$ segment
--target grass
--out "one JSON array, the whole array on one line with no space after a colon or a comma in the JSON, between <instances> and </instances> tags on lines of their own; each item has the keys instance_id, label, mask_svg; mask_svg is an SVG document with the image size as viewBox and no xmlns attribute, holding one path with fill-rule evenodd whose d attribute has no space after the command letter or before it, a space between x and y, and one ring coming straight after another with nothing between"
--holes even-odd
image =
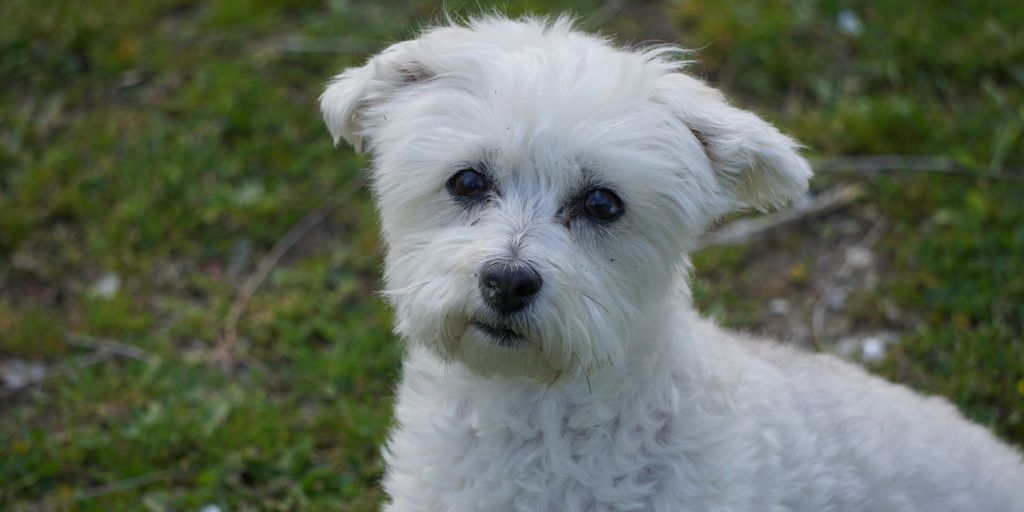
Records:
<instances>
[{"instance_id":1,"label":"grass","mask_svg":"<svg viewBox=\"0 0 1024 512\"><path fill-rule=\"evenodd\" d=\"M165 0L130 5L104 0L73 8L59 1L0 3L0 69L5 79L0 91L0 365L17 362L54 368L83 361L90 351L66 342L67 331L112 339L147 350L145 361L116 357L31 386L0 401L0 506L11 509L158 510L197 509L212 502L228 509L372 510L380 499L378 446L386 430L401 349L390 334L390 314L375 295L380 261L374 210L365 192L346 193L366 162L331 146L314 104L325 79L438 13L435 3L407 0L386 7L353 1ZM668 37L701 50L699 72L806 143L814 156L893 153L945 155L972 171L965 174L898 173L882 176L824 176L817 186L862 179L869 193L853 208L882 215L891 224L878 247L885 277L876 289L855 297L857 323L898 328L902 339L875 370L923 390L948 396L969 415L1018 445L1024 444L1024 173L1024 8L1002 1L971 8L944 3L882 1L850 7L862 23L859 35L839 31L840 3L727 1L626 5L604 28L628 41ZM831 221L826 217L747 248L712 249L698 255L698 304L736 327L759 328L756 262L767 250L786 259ZM340 198L342 205L275 269L247 308L239 327L239 368L226 372L211 356L240 283L288 229L316 207ZM509 12L596 12L599 1L508 1ZM810 263L790 257L784 266L790 290L806 290ZM327 39L335 52L295 51L296 43ZM891 299L902 313L897 321L888 317L876 297ZM114 275L116 292L96 286Z\"/></svg>"}]
</instances>

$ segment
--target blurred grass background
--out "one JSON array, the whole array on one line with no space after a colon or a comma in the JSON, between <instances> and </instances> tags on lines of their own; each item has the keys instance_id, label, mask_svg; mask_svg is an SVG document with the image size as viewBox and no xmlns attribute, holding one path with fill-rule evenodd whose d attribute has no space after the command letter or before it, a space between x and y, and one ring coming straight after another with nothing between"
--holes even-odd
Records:
<instances>
[{"instance_id":1,"label":"blurred grass background","mask_svg":"<svg viewBox=\"0 0 1024 512\"><path fill-rule=\"evenodd\" d=\"M0 509L195 510L214 504L225 510L373 510L380 498L378 447L385 433L401 349L390 334L390 314L375 295L380 262L374 208L356 180L367 163L347 149L332 149L315 104L325 79L440 15L439 4L424 1L358 2L351 0L159 0L133 3L5 0L0 9L0 290ZM577 0L511 0L500 5L507 14L577 12L585 29L600 29L624 42L668 41L699 49L697 72L808 145L811 157L880 154L936 155L956 163L959 173L905 171L824 174L815 187L862 181L866 193L843 211L803 221L744 246L711 248L696 256L698 305L731 326L776 333L767 302L818 295L839 260L817 258L862 237L866 227L849 219L884 219L886 229L871 251L877 280L856 290L838 312L848 332L893 331L899 338L872 370L928 392L946 395L971 417L1020 447L1024 434L1024 8L1019 2L745 0L612 2ZM327 203L338 205L279 261L242 313L232 367L219 364L215 349L242 283L292 226ZM480 9L477 3L449 1L448 11L465 14ZM106 339L144 351L111 354Z\"/></svg>"}]
</instances>

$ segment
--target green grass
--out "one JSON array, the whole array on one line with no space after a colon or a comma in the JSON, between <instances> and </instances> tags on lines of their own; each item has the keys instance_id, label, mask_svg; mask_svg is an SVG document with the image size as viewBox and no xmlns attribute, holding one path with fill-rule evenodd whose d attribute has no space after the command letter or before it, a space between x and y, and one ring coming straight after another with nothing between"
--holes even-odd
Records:
<instances>
[{"instance_id":1,"label":"green grass","mask_svg":"<svg viewBox=\"0 0 1024 512\"><path fill-rule=\"evenodd\" d=\"M380 497L378 446L384 437L401 350L390 334L390 314L375 295L380 262L375 215L366 192L347 193L366 161L331 147L315 101L326 78L440 13L435 3L405 0L386 8L355 1L167 0L133 4L103 0L80 6L12 0L0 4L0 72L5 78L0 90L0 362L19 360L53 367L80 362L90 351L66 342L65 332L117 339L152 353L145 361L117 357L49 380L0 400L0 508L151 510L196 509L211 502L233 509L373 510ZM901 341L878 370L895 379L951 398L970 415L1020 445L1024 436L1024 184L1005 177L1024 178L1024 9L1009 1L966 6L885 1L856 6L865 30L855 37L835 29L840 4L795 1L772 4L733 0L623 8L605 27L625 40L646 40L651 26L670 27L685 45L701 48L699 72L806 143L814 155L886 153L946 155L973 171L961 176L926 173L825 177L820 184L863 179L869 192L857 207L876 209L892 223L879 246L888 267L877 295L891 298L904 313ZM276 268L248 306L239 326L239 367L226 372L212 356L240 282L290 227L321 204L341 198L341 206ZM735 280L755 255L750 249L715 249L697 256L699 304L733 325L756 328L753 306ZM509 12L594 12L600 1L508 1ZM338 51L325 53L286 51L294 37L328 38ZM878 322L883 313L870 296L861 298L860 321ZM94 284L110 273L121 283L113 296L95 293Z\"/></svg>"}]
</instances>

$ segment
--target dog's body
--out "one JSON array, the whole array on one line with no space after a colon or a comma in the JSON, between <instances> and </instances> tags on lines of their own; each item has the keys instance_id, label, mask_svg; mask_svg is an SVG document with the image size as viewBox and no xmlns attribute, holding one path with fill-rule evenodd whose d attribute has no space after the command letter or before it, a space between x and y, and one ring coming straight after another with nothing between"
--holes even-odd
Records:
<instances>
[{"instance_id":1,"label":"dog's body","mask_svg":"<svg viewBox=\"0 0 1024 512\"><path fill-rule=\"evenodd\" d=\"M982 428L967 422L944 399L926 399L829 356L806 354L761 340L742 340L684 312L658 326L665 332L652 334L667 341L657 352L632 359L617 370L553 386L514 379L481 378L460 367L446 367L423 349L411 349L398 395L395 429L385 455L389 470L384 483L395 511L587 511L591 510L724 511L1020 511L1024 486L1019 458Z\"/></svg>"},{"instance_id":2,"label":"dog's body","mask_svg":"<svg viewBox=\"0 0 1024 512\"><path fill-rule=\"evenodd\" d=\"M779 205L802 194L811 172L792 141L752 114L729 106L714 89L681 73L668 48L630 52L573 30L567 21L486 19L430 30L417 40L396 44L363 66L338 75L320 100L331 133L358 146L365 139L374 159L374 182L386 244L386 292L396 309L397 331L409 344L396 409L396 425L387 447L384 486L394 511L718 510L725 511L1024 511L1024 467L1018 454L939 399L926 399L826 355L812 355L726 333L694 314L687 289L686 254L709 223L733 209Z\"/></svg>"}]
</instances>

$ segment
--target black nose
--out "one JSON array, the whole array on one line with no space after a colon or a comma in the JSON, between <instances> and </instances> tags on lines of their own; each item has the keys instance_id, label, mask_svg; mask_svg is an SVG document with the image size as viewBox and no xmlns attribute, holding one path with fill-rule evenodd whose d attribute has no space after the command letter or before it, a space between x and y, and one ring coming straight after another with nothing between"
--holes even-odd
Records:
<instances>
[{"instance_id":1,"label":"black nose","mask_svg":"<svg viewBox=\"0 0 1024 512\"><path fill-rule=\"evenodd\" d=\"M542 285L542 279L538 272L529 266L518 264L511 264L504 262L486 264L480 274L479 283L481 293L486 303L500 313L509 314L523 309L539 291Z\"/></svg>"}]
</instances>

